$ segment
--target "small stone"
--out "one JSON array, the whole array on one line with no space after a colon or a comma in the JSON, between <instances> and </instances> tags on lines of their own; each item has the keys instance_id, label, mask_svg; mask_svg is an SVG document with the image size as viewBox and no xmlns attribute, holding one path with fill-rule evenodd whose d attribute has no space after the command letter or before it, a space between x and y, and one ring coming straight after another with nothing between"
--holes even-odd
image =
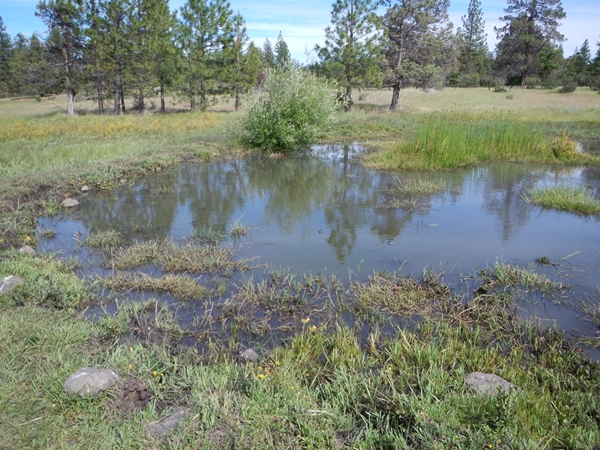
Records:
<instances>
[{"instance_id":1,"label":"small stone","mask_svg":"<svg viewBox=\"0 0 600 450\"><path fill-rule=\"evenodd\" d=\"M255 350L251 349L247 349L245 350L240 352L240 356L245 360L254 361L258 360L259 356Z\"/></svg>"},{"instance_id":2,"label":"small stone","mask_svg":"<svg viewBox=\"0 0 600 450\"><path fill-rule=\"evenodd\" d=\"M66 391L71 394L76 394L81 396L90 395L96 395L110 388L117 382L118 378L116 374L112 370L91 368L83 368L70 375L64 383L63 386Z\"/></svg>"},{"instance_id":3,"label":"small stone","mask_svg":"<svg viewBox=\"0 0 600 450\"><path fill-rule=\"evenodd\" d=\"M120 184L124 184L128 182L127 181L126 179L121 179L120 182Z\"/></svg>"},{"instance_id":4,"label":"small stone","mask_svg":"<svg viewBox=\"0 0 600 450\"><path fill-rule=\"evenodd\" d=\"M74 207L79 205L79 202L76 200L72 198L66 198L62 203L63 206L69 208Z\"/></svg>"},{"instance_id":5,"label":"small stone","mask_svg":"<svg viewBox=\"0 0 600 450\"><path fill-rule=\"evenodd\" d=\"M37 253L32 247L28 245L24 245L23 247L19 249L19 252L28 256L33 257L37 255Z\"/></svg>"},{"instance_id":6,"label":"small stone","mask_svg":"<svg viewBox=\"0 0 600 450\"><path fill-rule=\"evenodd\" d=\"M9 293L11 291L19 285L24 283L24 280L20 277L12 275L8 275L10 276L5 277L0 285L0 295Z\"/></svg>"},{"instance_id":7,"label":"small stone","mask_svg":"<svg viewBox=\"0 0 600 450\"><path fill-rule=\"evenodd\" d=\"M483 395L496 395L499 393L508 393L514 389L519 390L519 388L497 375L480 372L473 372L465 376L465 382L476 392Z\"/></svg>"},{"instance_id":8,"label":"small stone","mask_svg":"<svg viewBox=\"0 0 600 450\"><path fill-rule=\"evenodd\" d=\"M81 188L81 192L84 193L90 192L89 191L89 187L87 185L83 185Z\"/></svg>"},{"instance_id":9,"label":"small stone","mask_svg":"<svg viewBox=\"0 0 600 450\"><path fill-rule=\"evenodd\" d=\"M173 410L172 414L168 416L159 422L150 424L146 428L147 432L152 436L160 436L166 434L175 429L178 424L190 413L190 409L185 407L178 407Z\"/></svg>"}]
</instances>

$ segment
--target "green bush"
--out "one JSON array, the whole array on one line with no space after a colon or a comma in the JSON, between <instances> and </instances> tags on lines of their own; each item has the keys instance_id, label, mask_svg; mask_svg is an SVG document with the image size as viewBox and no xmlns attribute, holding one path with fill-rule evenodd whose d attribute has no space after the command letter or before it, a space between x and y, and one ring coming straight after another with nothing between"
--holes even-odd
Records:
<instances>
[{"instance_id":1,"label":"green bush","mask_svg":"<svg viewBox=\"0 0 600 450\"><path fill-rule=\"evenodd\" d=\"M243 121L244 139L249 145L271 151L282 150L292 150L306 147L313 143L324 128L331 123L338 104L335 93L335 86L320 79L308 71L289 64L269 70L263 92L253 100Z\"/></svg>"},{"instance_id":2,"label":"green bush","mask_svg":"<svg viewBox=\"0 0 600 450\"><path fill-rule=\"evenodd\" d=\"M505 93L508 91L502 86L498 85L494 88L493 92L498 93Z\"/></svg>"},{"instance_id":3,"label":"green bush","mask_svg":"<svg viewBox=\"0 0 600 450\"><path fill-rule=\"evenodd\" d=\"M577 84L574 82L567 82L559 89L559 93L571 93L575 91L577 87Z\"/></svg>"}]
</instances>

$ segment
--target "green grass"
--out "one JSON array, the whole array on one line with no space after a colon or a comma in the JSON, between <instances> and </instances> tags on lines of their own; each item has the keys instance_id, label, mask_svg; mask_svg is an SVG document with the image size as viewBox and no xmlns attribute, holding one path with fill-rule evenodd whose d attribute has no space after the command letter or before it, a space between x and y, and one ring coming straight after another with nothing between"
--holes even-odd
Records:
<instances>
[{"instance_id":1,"label":"green grass","mask_svg":"<svg viewBox=\"0 0 600 450\"><path fill-rule=\"evenodd\" d=\"M529 124L517 121L505 115L445 114L447 113L429 115L422 125L411 139L397 143L386 144L387 150L367 155L364 159L366 165L373 168L389 170L416 170L421 171L455 169L468 167L495 161L520 162L536 162L574 164L600 164L600 158L575 152L576 144L564 134L559 137L548 136L543 130L534 128Z\"/></svg>"},{"instance_id":2,"label":"green grass","mask_svg":"<svg viewBox=\"0 0 600 450\"><path fill-rule=\"evenodd\" d=\"M546 208L577 213L583 215L595 215L600 214L600 201L593 197L589 189L582 187L577 187L562 185L549 188L543 188L531 190L525 197L528 202Z\"/></svg>"},{"instance_id":3,"label":"green grass","mask_svg":"<svg viewBox=\"0 0 600 450\"><path fill-rule=\"evenodd\" d=\"M106 334L106 323L94 324L34 305L5 311L0 314L0 340L12 344L0 346L0 372L4 374L0 389L3 423L0 432L3 444L10 448L88 448L93 441L95 448L138 448L143 447L220 449L237 447L273 449L284 448L445 448L594 449L600 442L600 428L595 418L600 414L600 399L596 395L600 374L580 353L571 348L559 334L524 322L517 330L519 335L529 337L520 344L516 338L508 350L498 343L489 343L479 326L425 322L414 331L400 331L394 339L385 338L375 329L366 338L366 348L350 328L340 326L332 332L308 329L292 338L287 346L263 353L257 362L237 362L228 349L214 344L201 357L189 350L172 351L169 343L115 343L106 351L91 351ZM62 389L62 383L77 367L108 367L124 379L135 380L148 387L152 399L142 410L117 410L118 389L92 398L69 397ZM490 398L476 394L465 385L464 376L473 370L494 373L517 385L522 391ZM170 434L154 439L145 432L145 424L165 418L178 404L190 408L190 415ZM122 311L122 322L142 317L149 305Z\"/></svg>"},{"instance_id":4,"label":"green grass","mask_svg":"<svg viewBox=\"0 0 600 450\"><path fill-rule=\"evenodd\" d=\"M144 274L138 274L130 275L122 272L118 272L109 277L99 280L100 284L106 288L116 291L141 291L157 293L169 293L178 298L189 300L197 300L205 298L209 295L209 289L196 280L183 275L179 275L169 274L155 278Z\"/></svg>"},{"instance_id":5,"label":"green grass","mask_svg":"<svg viewBox=\"0 0 600 450\"><path fill-rule=\"evenodd\" d=\"M118 269L126 269L142 267L151 264L166 272L200 273L222 271L227 269L232 270L243 270L249 268L244 260L233 260L233 248L216 245L198 245L194 242L179 244L169 239L161 241L144 241L130 247L115 250L112 254L111 265Z\"/></svg>"}]
</instances>

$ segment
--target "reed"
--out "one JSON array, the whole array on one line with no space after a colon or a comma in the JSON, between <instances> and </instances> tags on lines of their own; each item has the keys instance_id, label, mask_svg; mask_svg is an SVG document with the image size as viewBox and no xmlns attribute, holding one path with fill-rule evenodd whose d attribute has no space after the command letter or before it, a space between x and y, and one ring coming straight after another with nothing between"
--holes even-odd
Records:
<instances>
[{"instance_id":1,"label":"reed","mask_svg":"<svg viewBox=\"0 0 600 450\"><path fill-rule=\"evenodd\" d=\"M549 188L543 188L531 190L528 195L524 196L525 200L532 204L541 206L546 208L572 212L583 215L595 215L600 214L600 202L592 194L588 188L584 187L577 187L562 185Z\"/></svg>"}]
</instances>

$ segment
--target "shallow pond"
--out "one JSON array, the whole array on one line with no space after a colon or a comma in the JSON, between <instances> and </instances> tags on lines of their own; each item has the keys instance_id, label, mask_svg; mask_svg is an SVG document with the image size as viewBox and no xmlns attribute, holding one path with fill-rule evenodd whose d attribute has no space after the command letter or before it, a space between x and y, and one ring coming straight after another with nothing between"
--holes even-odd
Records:
<instances>
[{"instance_id":1,"label":"shallow pond","mask_svg":"<svg viewBox=\"0 0 600 450\"><path fill-rule=\"evenodd\" d=\"M600 224L598 218L545 210L528 204L523 197L532 187L564 183L587 186L600 198L600 170L596 168L569 168L515 164L498 164L466 170L421 174L367 170L357 163L356 158L364 149L357 145L337 145L314 146L313 151L283 158L260 156L183 165L109 192L93 193L82 197L77 211L68 216L40 219L38 228L56 231L54 238L42 240L41 247L48 251L59 251L68 257L78 257L84 268L82 274L106 271L94 261L98 259L79 244L89 232L116 229L138 240L171 237L176 240L184 240L200 230L212 230L226 235L237 223L252 228L244 239L223 238L235 246L237 258L253 258L254 263L290 269L292 273L336 276L343 280L364 278L375 270L401 271L419 277L424 270L433 270L455 289L468 291L468 274L499 261L531 268L571 287L559 299L547 300L536 298L521 305L522 315L532 315L556 324L573 337L597 336L598 328L577 306L582 299L597 304L600 269ZM423 178L443 182L444 189L438 194L413 196L392 195L385 190L399 181ZM538 257L547 257L552 265L536 264Z\"/></svg>"}]
</instances>

